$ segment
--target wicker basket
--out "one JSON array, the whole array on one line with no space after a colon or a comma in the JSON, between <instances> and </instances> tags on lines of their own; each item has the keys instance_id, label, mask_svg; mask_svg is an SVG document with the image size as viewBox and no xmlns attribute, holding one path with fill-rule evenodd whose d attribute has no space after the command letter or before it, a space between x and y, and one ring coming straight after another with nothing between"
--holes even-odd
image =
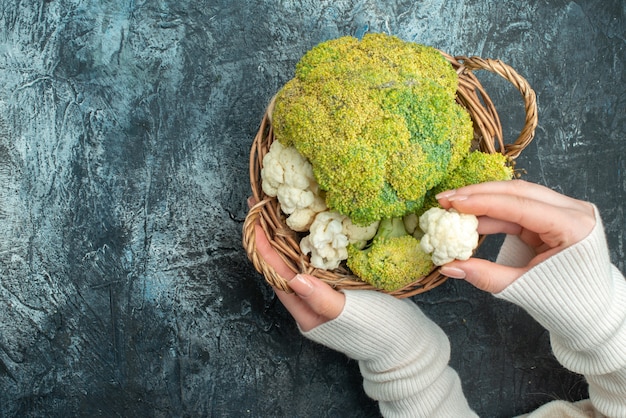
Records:
<instances>
[{"instance_id":1,"label":"wicker basket","mask_svg":"<svg viewBox=\"0 0 626 418\"><path fill-rule=\"evenodd\" d=\"M516 158L533 139L537 122L537 111L535 94L525 79L519 75L509 66L498 60L459 56L455 57L442 53L458 72L459 82L457 93L457 101L468 110L474 125L474 137L476 145L482 151L491 153L500 152L512 159ZM263 158L268 151L273 139L270 115L272 105L271 103L261 122L260 127L252 145L250 156L250 179L254 198L257 203L251 208L245 220L243 230L243 245L256 270L263 275L271 286L291 293L286 280L282 277L258 254L255 243L255 225L259 224L265 232L270 243L294 273L303 272L315 275L337 289L357 289L380 290L362 281L350 272L343 263L338 269L330 271L315 268L309 264L308 257L302 254L299 247L300 235L289 229L285 222L285 217L276 198L267 196L262 192L260 172ZM525 105L525 123L517 140L513 143L507 144L503 142L502 128L494 105L473 73L474 70L487 70L499 75L511 83L522 95ZM413 283L393 292L386 292L398 297L408 297L428 291L443 283L447 278L439 274L437 269L434 265L431 273Z\"/></svg>"}]
</instances>

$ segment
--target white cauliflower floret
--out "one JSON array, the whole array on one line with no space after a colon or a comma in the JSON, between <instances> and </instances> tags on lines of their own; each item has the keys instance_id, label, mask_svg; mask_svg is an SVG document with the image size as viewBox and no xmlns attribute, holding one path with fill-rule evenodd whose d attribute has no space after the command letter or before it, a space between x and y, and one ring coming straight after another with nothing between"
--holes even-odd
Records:
<instances>
[{"instance_id":1,"label":"white cauliflower floret","mask_svg":"<svg viewBox=\"0 0 626 418\"><path fill-rule=\"evenodd\" d=\"M262 188L268 196L276 197L281 205L281 209L286 215L290 215L287 220L290 228L296 231L306 231L317 213L327 209L324 199L319 195L319 187L314 177L311 164L292 146L286 147L275 140L271 145L269 151L263 158L263 166L261 170ZM295 217L290 221L291 216Z\"/></svg>"},{"instance_id":2,"label":"white cauliflower floret","mask_svg":"<svg viewBox=\"0 0 626 418\"><path fill-rule=\"evenodd\" d=\"M432 260L435 265L442 265L452 261L455 259L466 260L472 256L473 250L477 247L479 236L477 231L478 223L476 216L469 214L461 214L453 209L447 210L436 207L430 209L420 216L419 221L419 226L423 230L424 234L421 239L420 244L423 250L428 253L432 253Z\"/></svg>"},{"instance_id":3,"label":"white cauliflower floret","mask_svg":"<svg viewBox=\"0 0 626 418\"><path fill-rule=\"evenodd\" d=\"M282 211L286 214L291 214L298 209L306 208L312 204L315 196L310 190L304 189L300 189L286 185L282 185L278 188L276 197L281 204Z\"/></svg>"},{"instance_id":4,"label":"white cauliflower floret","mask_svg":"<svg viewBox=\"0 0 626 418\"><path fill-rule=\"evenodd\" d=\"M348 238L343 232L343 227L342 223L345 216L333 211L325 211L317 214L309 229L310 234L301 239L300 248L304 254L310 254L310 262L314 267L329 270L337 268L342 260L347 259L347 255Z\"/></svg>"},{"instance_id":5,"label":"white cauliflower floret","mask_svg":"<svg viewBox=\"0 0 626 418\"><path fill-rule=\"evenodd\" d=\"M365 226L354 225L350 218L346 216L342 222L343 228L342 232L347 236L349 243L354 245L360 249L364 248L368 241L372 239L375 236L380 222L376 221L369 225Z\"/></svg>"},{"instance_id":6,"label":"white cauliflower floret","mask_svg":"<svg viewBox=\"0 0 626 418\"><path fill-rule=\"evenodd\" d=\"M305 189L309 186L309 182L314 179L311 166L307 159L302 156L294 147L290 146L287 147L275 140L270 146L268 153L263 157L263 166L261 170L261 176L265 184L261 184L265 192L271 196L276 196L278 188L284 184L300 189Z\"/></svg>"},{"instance_id":7,"label":"white cauliflower floret","mask_svg":"<svg viewBox=\"0 0 626 418\"><path fill-rule=\"evenodd\" d=\"M323 198L317 194L317 188L315 190L313 202L309 206L302 208L297 208L287 217L286 222L290 229L300 232L307 231L317 214L327 210L326 204Z\"/></svg>"},{"instance_id":8,"label":"white cauliflower floret","mask_svg":"<svg viewBox=\"0 0 626 418\"><path fill-rule=\"evenodd\" d=\"M318 212L314 211L309 208L297 209L286 218L286 223L289 228L294 231L303 232L308 230L315 217Z\"/></svg>"},{"instance_id":9,"label":"white cauliflower floret","mask_svg":"<svg viewBox=\"0 0 626 418\"><path fill-rule=\"evenodd\" d=\"M309 228L310 234L304 237L300 243L300 247L304 254L311 254L310 259L311 265L317 268L331 270L338 267L340 263L348 258L347 248L349 244L354 244L362 248L376 234L379 222L377 221L367 226L362 226L354 225L349 217L342 215L335 211L330 211L326 210L316 214L314 219Z\"/></svg>"}]
</instances>

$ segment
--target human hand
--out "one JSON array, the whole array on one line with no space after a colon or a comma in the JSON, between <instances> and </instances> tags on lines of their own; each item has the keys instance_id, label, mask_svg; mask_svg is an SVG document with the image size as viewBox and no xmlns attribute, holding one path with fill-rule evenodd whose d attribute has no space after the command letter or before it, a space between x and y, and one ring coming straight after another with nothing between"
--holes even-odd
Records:
<instances>
[{"instance_id":1,"label":"human hand","mask_svg":"<svg viewBox=\"0 0 626 418\"><path fill-rule=\"evenodd\" d=\"M296 321L302 331L306 332L326 322L336 318L342 311L345 304L345 296L314 276L305 274L295 274L288 266L272 246L260 225L255 225L255 238L256 246L260 256L282 277L286 280L294 293L288 293L278 289L274 289L278 297ZM255 201L249 200L249 206L253 205Z\"/></svg>"},{"instance_id":2,"label":"human hand","mask_svg":"<svg viewBox=\"0 0 626 418\"><path fill-rule=\"evenodd\" d=\"M534 250L536 255L525 267L510 267L475 258L464 261L456 260L443 266L440 271L444 275L453 278L464 279L480 289L494 293L499 293L527 271L542 261L585 238L592 230L595 225L594 205L561 194L539 185L519 180L483 183L440 193L437 197L441 206L447 209L453 208L462 213L475 214L479 220L478 233L483 234L502 233L516 235L526 244Z\"/></svg>"}]
</instances>

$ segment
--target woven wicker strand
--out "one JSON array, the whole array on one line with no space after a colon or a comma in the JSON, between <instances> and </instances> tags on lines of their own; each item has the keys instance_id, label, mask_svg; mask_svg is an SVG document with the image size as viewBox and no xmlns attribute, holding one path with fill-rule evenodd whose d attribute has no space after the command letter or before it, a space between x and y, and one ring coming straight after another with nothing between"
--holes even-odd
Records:
<instances>
[{"instance_id":1,"label":"woven wicker strand","mask_svg":"<svg viewBox=\"0 0 626 418\"><path fill-rule=\"evenodd\" d=\"M491 153L500 152L514 161L533 139L537 123L537 107L535 94L528 82L509 66L499 60L485 59L478 57L454 57L441 52L455 69L459 77L459 84L457 92L457 101L468 110L474 124L475 144L482 151ZM368 290L380 290L364 282L350 272L343 263L339 268L331 271L314 268L310 264L307 256L303 255L299 247L300 236L288 228L276 198L266 196L262 191L260 174L263 159L274 139L271 123L272 101L269 105L252 144L249 165L252 193L255 203L246 217L243 228L243 245L255 269L262 274L270 285L278 289L291 292L286 279L282 277L259 255L256 245L256 234L262 231L266 236L271 246L285 262L288 267L294 274L302 272L312 274L337 289ZM501 124L494 105L479 81L472 72L476 70L485 70L495 73L507 80L521 93L525 107L525 123L517 139L512 143L504 143ZM431 273L401 289L388 293L399 298L410 297L430 290L445 282L447 278L438 273L438 269L434 265Z\"/></svg>"}]
</instances>

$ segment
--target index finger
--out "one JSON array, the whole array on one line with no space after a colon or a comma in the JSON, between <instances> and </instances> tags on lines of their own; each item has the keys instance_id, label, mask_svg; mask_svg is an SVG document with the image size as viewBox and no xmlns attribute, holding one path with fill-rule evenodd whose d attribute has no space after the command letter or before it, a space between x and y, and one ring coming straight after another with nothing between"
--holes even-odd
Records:
<instances>
[{"instance_id":1,"label":"index finger","mask_svg":"<svg viewBox=\"0 0 626 418\"><path fill-rule=\"evenodd\" d=\"M586 205L586 202L581 201L557 192L545 186L529 182L523 180L515 179L515 180L488 182L471 185L454 190L450 190L437 195L440 203L446 209L450 207L449 200L454 195L467 196L477 194L498 194L516 196L528 198L563 208L580 208Z\"/></svg>"},{"instance_id":2,"label":"index finger","mask_svg":"<svg viewBox=\"0 0 626 418\"><path fill-rule=\"evenodd\" d=\"M451 207L462 213L472 214L479 217L483 216L497 220L515 224L538 233L545 232L554 228L558 223L558 219L562 219L562 208L533 199L509 194L481 194L466 195L456 194L448 198Z\"/></svg>"},{"instance_id":3,"label":"index finger","mask_svg":"<svg viewBox=\"0 0 626 418\"><path fill-rule=\"evenodd\" d=\"M483 216L519 225L523 229L519 232L524 234L524 230L537 234L545 244L552 248L559 247L564 248L585 238L593 228L595 224L595 217L592 204L568 207L558 206L531 198L508 194L473 194L468 196L460 195L454 195L448 199L453 208L460 212Z\"/></svg>"}]
</instances>

